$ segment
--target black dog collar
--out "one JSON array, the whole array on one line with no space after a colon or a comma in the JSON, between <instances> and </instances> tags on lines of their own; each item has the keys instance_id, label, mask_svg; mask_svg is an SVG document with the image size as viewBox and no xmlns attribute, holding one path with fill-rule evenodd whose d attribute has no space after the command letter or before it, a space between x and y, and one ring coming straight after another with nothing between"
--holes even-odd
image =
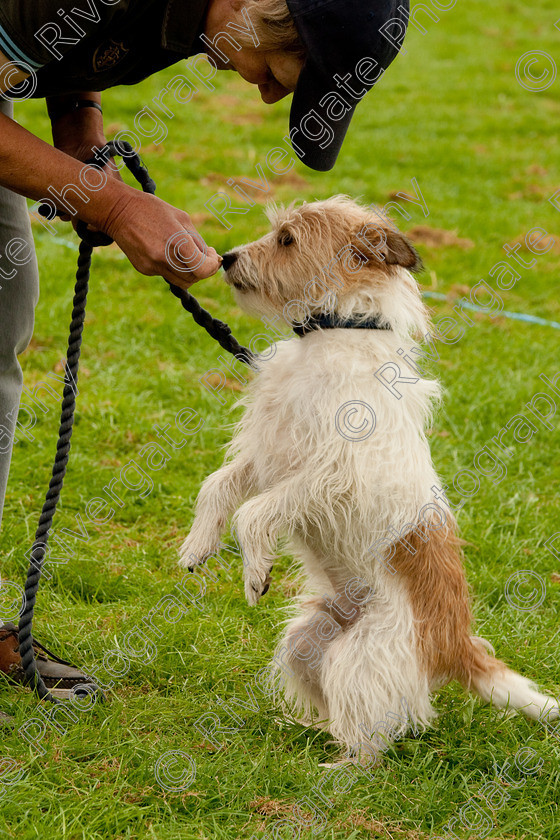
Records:
<instances>
[{"instance_id":1,"label":"black dog collar","mask_svg":"<svg viewBox=\"0 0 560 840\"><path fill-rule=\"evenodd\" d=\"M318 316L314 316L304 323L300 324L295 324L291 327L299 338L319 328L335 328L385 330L392 329L389 325L380 323L380 319L376 317L372 317L365 321L358 321L354 319L344 320L334 314L322 314Z\"/></svg>"}]
</instances>

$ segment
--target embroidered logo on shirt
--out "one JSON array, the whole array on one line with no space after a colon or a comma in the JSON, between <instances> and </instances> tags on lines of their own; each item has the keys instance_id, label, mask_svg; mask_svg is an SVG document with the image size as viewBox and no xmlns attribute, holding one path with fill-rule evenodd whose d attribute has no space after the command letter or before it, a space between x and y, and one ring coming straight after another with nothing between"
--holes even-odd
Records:
<instances>
[{"instance_id":1,"label":"embroidered logo on shirt","mask_svg":"<svg viewBox=\"0 0 560 840\"><path fill-rule=\"evenodd\" d=\"M102 72L112 68L125 57L129 50L122 41L120 43L112 39L100 45L96 50L93 57L93 67L95 72Z\"/></svg>"}]
</instances>

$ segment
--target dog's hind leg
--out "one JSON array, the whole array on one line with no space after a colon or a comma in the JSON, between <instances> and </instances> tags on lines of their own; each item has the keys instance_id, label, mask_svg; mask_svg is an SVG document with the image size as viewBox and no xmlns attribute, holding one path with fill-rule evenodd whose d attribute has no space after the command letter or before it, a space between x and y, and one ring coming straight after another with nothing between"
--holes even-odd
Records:
<instances>
[{"instance_id":1,"label":"dog's hind leg","mask_svg":"<svg viewBox=\"0 0 560 840\"><path fill-rule=\"evenodd\" d=\"M396 583L383 591L377 592L360 617L333 640L326 650L321 669L320 683L329 712L329 731L346 749L347 754L370 760L386 749L387 744L402 736L410 729L415 733L426 727L435 716L430 700L429 683L420 661L415 640L412 611L407 596Z\"/></svg>"},{"instance_id":2,"label":"dog's hind leg","mask_svg":"<svg viewBox=\"0 0 560 840\"><path fill-rule=\"evenodd\" d=\"M272 672L282 687L289 708L296 716L304 712L306 724L312 723L314 709L323 724L346 749L347 756L360 755L368 760L390 742L411 727L425 726L434 715L430 702L428 680L419 665L413 630L411 611L405 594L393 586L395 592L372 595L351 600L340 590L335 597L312 598L302 604L303 613L290 622L275 655Z\"/></svg>"},{"instance_id":3,"label":"dog's hind leg","mask_svg":"<svg viewBox=\"0 0 560 840\"><path fill-rule=\"evenodd\" d=\"M318 622L325 616L321 608L325 602L320 597L306 600L301 606L303 612L289 621L284 635L277 647L271 666L271 674L276 699L279 700L281 691L283 698L282 705L293 714L300 723L311 726L328 719L328 710L320 683L320 667L324 654L326 644L323 636L330 638L336 628L324 626L322 632Z\"/></svg>"}]
</instances>

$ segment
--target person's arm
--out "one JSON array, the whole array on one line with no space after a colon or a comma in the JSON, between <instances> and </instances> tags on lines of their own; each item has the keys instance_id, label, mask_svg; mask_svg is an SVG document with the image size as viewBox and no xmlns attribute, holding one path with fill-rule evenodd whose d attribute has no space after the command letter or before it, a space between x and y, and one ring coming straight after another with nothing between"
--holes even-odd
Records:
<instances>
[{"instance_id":1,"label":"person's arm","mask_svg":"<svg viewBox=\"0 0 560 840\"><path fill-rule=\"evenodd\" d=\"M84 93L52 97L47 97L46 102L51 125L54 147L79 160L85 161L92 157L92 147L102 148L106 141L104 130L101 106L101 96L99 92ZM99 109L92 107L75 108L75 103L83 101L96 103Z\"/></svg>"},{"instance_id":2,"label":"person's arm","mask_svg":"<svg viewBox=\"0 0 560 840\"><path fill-rule=\"evenodd\" d=\"M68 155L80 161L85 162L95 157L94 149L103 149L107 142L104 131L101 97L99 91L52 97L47 97L46 102L52 130L53 146ZM104 169L109 174L120 179L119 170L110 157ZM67 214L59 214L62 219L69 221L72 217ZM77 103L85 103L86 107L77 107Z\"/></svg>"},{"instance_id":3,"label":"person's arm","mask_svg":"<svg viewBox=\"0 0 560 840\"><path fill-rule=\"evenodd\" d=\"M194 227L188 214L171 206L157 197L146 194L116 178L108 177L105 185L99 190L88 189L79 177L85 165L59 149L53 148L4 115L0 113L0 185L35 200L50 198L62 211L68 213L68 204L72 205L70 216L81 219L114 239L140 273L151 276L161 275L172 282L185 288L197 280L214 274L219 269L220 259L213 248L208 248ZM66 205L55 197L63 195L68 187L68 198ZM7 60L0 54L0 71ZM184 272L180 267L180 260L186 264ZM89 120L92 115L87 113L83 118ZM173 243L178 241L179 245L173 248Z\"/></svg>"}]
</instances>

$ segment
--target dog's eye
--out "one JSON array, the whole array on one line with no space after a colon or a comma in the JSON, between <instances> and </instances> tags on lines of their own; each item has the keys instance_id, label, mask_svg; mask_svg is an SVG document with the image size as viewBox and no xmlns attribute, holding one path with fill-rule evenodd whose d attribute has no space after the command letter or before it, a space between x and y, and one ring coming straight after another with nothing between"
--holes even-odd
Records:
<instances>
[{"instance_id":1,"label":"dog's eye","mask_svg":"<svg viewBox=\"0 0 560 840\"><path fill-rule=\"evenodd\" d=\"M291 245L294 241L293 235L288 232L284 232L279 235L278 240L278 245L283 246L287 246Z\"/></svg>"}]
</instances>

